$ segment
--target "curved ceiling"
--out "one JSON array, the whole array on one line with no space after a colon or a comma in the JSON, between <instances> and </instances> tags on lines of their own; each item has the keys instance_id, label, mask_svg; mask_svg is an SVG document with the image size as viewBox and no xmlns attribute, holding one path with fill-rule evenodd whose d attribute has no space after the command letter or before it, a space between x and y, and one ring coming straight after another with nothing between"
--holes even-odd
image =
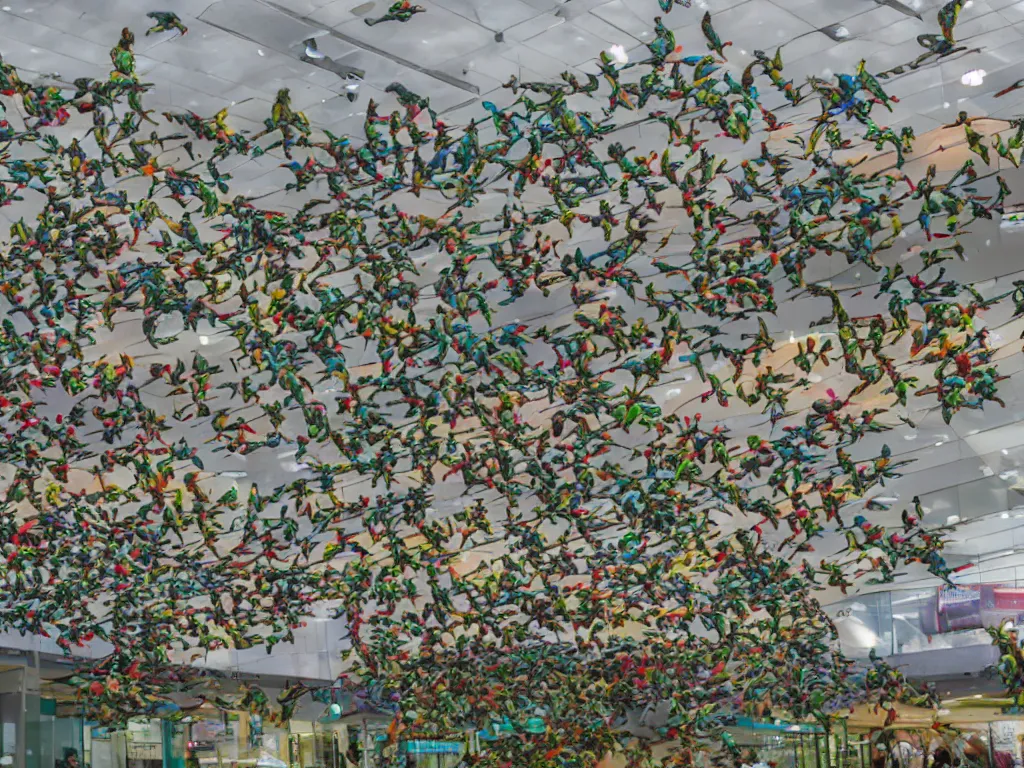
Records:
<instances>
[{"instance_id":1,"label":"curved ceiling","mask_svg":"<svg viewBox=\"0 0 1024 768\"><path fill-rule=\"evenodd\" d=\"M279 88L290 88L294 105L315 125L338 134L362 135L367 100L374 99L383 115L398 105L386 86L396 81L427 97L443 119L458 123L480 115L481 100L506 101L501 85L513 76L523 80L552 80L565 71L595 72L598 53L617 45L640 58L658 0L422 0L429 9L412 23L369 26L364 21L384 13L387 3L352 0L6 0L0 11L0 51L6 61L41 78L62 82L67 75L103 77L109 69L109 50L126 24L137 31L137 72L155 87L147 103L158 111L192 111L206 116L228 105L233 128L258 133ZM912 401L903 415L916 425L898 424L893 432L863 439L857 450L866 457L888 442L896 457L916 460L887 490L895 511L918 495L930 520L939 525L982 518L999 521L981 537L974 525L963 526L952 551L967 558L998 553L1012 571L1024 558L1007 554L1006 536L1018 540L1024 501L1024 361L1018 342L1024 321L1011 321L1005 305L985 316L1006 380L1001 393L1007 407L961 412L950 427L930 404ZM685 54L706 51L699 21L707 8L720 34L733 42L727 67L737 78L758 48L781 48L788 78L831 77L868 58L875 70L905 63L921 53L915 37L935 31L936 2L929 0L698 0L665 16ZM967 51L887 81L886 89L900 97L887 121L894 127L911 126L920 137L906 172L919 175L929 162L952 171L967 157L962 131L946 127L959 111L1005 119L1024 109L1024 89L995 95L1024 76L1024 0L967 0L957 30ZM948 263L948 275L992 296L1023 275L1024 231L994 223L976 225L965 239L971 260ZM312 194L283 191L293 176L277 155L233 159L223 166L235 188L269 208L297 210ZM210 455L207 467L224 475L224 483L274 482L304 470L291 451L242 457ZM781 343L767 363L791 360L796 344L828 310L827 299L784 303L769 330ZM837 258L814 264L812 278L866 290L862 308L870 312L876 275ZM723 410L712 401L700 407L707 421L727 423L737 437L765 432L768 418L738 402ZM664 410L690 409L706 386L680 365L677 377L659 389ZM537 297L521 301L500 320L570 319L575 306ZM214 360L228 348L227 339L201 329L164 351L185 358L197 350ZM100 338L98 351L146 354L146 342L126 328ZM142 36L152 10L173 10L190 31ZM794 410L806 408L846 375L836 368L793 401ZM623 144L658 146L652 129L638 126L624 133ZM814 117L815 104L779 111L779 117L800 125ZM460 506L461 485L453 480L440 488L438 505ZM497 211L505 199L504 189L483 197L482 210ZM921 233L910 233L901 259L922 245ZM982 134L1005 130L1005 122L979 122ZM1024 175L1008 168L1011 188L1024 188ZM600 240L580 230L572 245ZM16 206L0 209L0 217L17 220ZM425 260L422 279L426 284L437 277ZM829 540L820 546L830 555L842 542ZM909 338L899 351L906 361ZM365 481L350 492L366 492Z\"/></svg>"}]
</instances>

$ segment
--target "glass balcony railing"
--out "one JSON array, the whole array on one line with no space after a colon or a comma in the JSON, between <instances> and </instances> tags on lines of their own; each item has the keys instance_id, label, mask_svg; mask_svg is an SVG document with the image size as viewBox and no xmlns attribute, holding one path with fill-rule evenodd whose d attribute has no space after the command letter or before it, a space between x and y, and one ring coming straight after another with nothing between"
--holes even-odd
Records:
<instances>
[{"instance_id":1,"label":"glass balcony railing","mask_svg":"<svg viewBox=\"0 0 1024 768\"><path fill-rule=\"evenodd\" d=\"M984 628L1005 623L1024 624L1024 581L1015 581L1008 583L984 583L935 586L879 592L849 598L824 607L838 628L840 649L850 658L865 658L873 650L879 657L927 651L991 645L991 639Z\"/></svg>"}]
</instances>

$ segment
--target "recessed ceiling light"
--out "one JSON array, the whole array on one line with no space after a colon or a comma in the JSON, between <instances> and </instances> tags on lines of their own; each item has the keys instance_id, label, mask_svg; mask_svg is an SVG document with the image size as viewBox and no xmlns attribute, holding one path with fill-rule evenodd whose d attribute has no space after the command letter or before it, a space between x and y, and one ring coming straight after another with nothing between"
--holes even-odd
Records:
<instances>
[{"instance_id":1,"label":"recessed ceiling light","mask_svg":"<svg viewBox=\"0 0 1024 768\"><path fill-rule=\"evenodd\" d=\"M200 335L199 337L199 341L201 345L208 345L210 340L208 336L204 335Z\"/></svg>"},{"instance_id":2,"label":"recessed ceiling light","mask_svg":"<svg viewBox=\"0 0 1024 768\"><path fill-rule=\"evenodd\" d=\"M1008 455L1009 452L1008 449L1003 448L1005 449L1000 450L1003 455Z\"/></svg>"},{"instance_id":3,"label":"recessed ceiling light","mask_svg":"<svg viewBox=\"0 0 1024 768\"><path fill-rule=\"evenodd\" d=\"M937 447L942 446L944 443L944 441L940 440L935 443L936 448Z\"/></svg>"},{"instance_id":4,"label":"recessed ceiling light","mask_svg":"<svg viewBox=\"0 0 1024 768\"><path fill-rule=\"evenodd\" d=\"M914 432L903 435L903 439L907 441L911 441L916 440L918 436L917 433Z\"/></svg>"},{"instance_id":5,"label":"recessed ceiling light","mask_svg":"<svg viewBox=\"0 0 1024 768\"><path fill-rule=\"evenodd\" d=\"M960 517L957 515L949 515L946 519L946 525L952 525L956 524L960 522Z\"/></svg>"},{"instance_id":6,"label":"recessed ceiling light","mask_svg":"<svg viewBox=\"0 0 1024 768\"><path fill-rule=\"evenodd\" d=\"M1010 517L1009 512L1003 512L999 515L1001 519L1007 519Z\"/></svg>"},{"instance_id":7,"label":"recessed ceiling light","mask_svg":"<svg viewBox=\"0 0 1024 768\"><path fill-rule=\"evenodd\" d=\"M619 44L613 44L608 50L609 53L614 61L619 64L624 64L628 63L629 59L628 55L623 45Z\"/></svg>"},{"instance_id":8,"label":"recessed ceiling light","mask_svg":"<svg viewBox=\"0 0 1024 768\"><path fill-rule=\"evenodd\" d=\"M224 471L219 473L222 477L231 478L243 478L247 477L247 472L241 471Z\"/></svg>"},{"instance_id":9,"label":"recessed ceiling light","mask_svg":"<svg viewBox=\"0 0 1024 768\"><path fill-rule=\"evenodd\" d=\"M3 6L2 9L3 11L7 12L11 11L11 7L9 6Z\"/></svg>"},{"instance_id":10,"label":"recessed ceiling light","mask_svg":"<svg viewBox=\"0 0 1024 768\"><path fill-rule=\"evenodd\" d=\"M262 57L266 55L262 49L258 49L257 51L259 56L260 56Z\"/></svg>"},{"instance_id":11,"label":"recessed ceiling light","mask_svg":"<svg viewBox=\"0 0 1024 768\"><path fill-rule=\"evenodd\" d=\"M962 84L967 86L974 87L981 86L987 73L982 69L975 69L964 73L961 79Z\"/></svg>"}]
</instances>

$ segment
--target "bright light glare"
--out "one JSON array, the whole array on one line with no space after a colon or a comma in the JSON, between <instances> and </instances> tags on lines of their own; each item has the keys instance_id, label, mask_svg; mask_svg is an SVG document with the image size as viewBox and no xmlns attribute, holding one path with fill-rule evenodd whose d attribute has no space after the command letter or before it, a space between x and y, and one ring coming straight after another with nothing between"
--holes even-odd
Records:
<instances>
[{"instance_id":1,"label":"bright light glare","mask_svg":"<svg viewBox=\"0 0 1024 768\"><path fill-rule=\"evenodd\" d=\"M981 86L983 83L984 78L987 73L982 69L975 69L967 72L960 78L963 85L974 87Z\"/></svg>"}]
</instances>

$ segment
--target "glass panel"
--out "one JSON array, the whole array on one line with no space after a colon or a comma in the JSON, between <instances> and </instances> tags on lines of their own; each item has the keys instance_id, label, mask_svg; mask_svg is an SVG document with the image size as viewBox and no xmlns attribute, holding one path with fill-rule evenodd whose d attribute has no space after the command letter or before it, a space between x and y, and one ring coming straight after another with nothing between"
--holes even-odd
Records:
<instances>
[{"instance_id":1,"label":"glass panel","mask_svg":"<svg viewBox=\"0 0 1024 768\"><path fill-rule=\"evenodd\" d=\"M840 647L846 655L852 658L866 658L872 649L882 656L891 655L893 642L892 608L888 591L861 596L825 607L826 612L832 617L838 631Z\"/></svg>"},{"instance_id":2,"label":"glass panel","mask_svg":"<svg viewBox=\"0 0 1024 768\"><path fill-rule=\"evenodd\" d=\"M20 694L10 693L0 694L0 763L5 767L15 765L17 749L18 719L20 707Z\"/></svg>"},{"instance_id":3,"label":"glass panel","mask_svg":"<svg viewBox=\"0 0 1024 768\"><path fill-rule=\"evenodd\" d=\"M90 768L127 768L127 735L125 731L113 729L101 726L91 726L90 730L89 747L89 760Z\"/></svg>"}]
</instances>

